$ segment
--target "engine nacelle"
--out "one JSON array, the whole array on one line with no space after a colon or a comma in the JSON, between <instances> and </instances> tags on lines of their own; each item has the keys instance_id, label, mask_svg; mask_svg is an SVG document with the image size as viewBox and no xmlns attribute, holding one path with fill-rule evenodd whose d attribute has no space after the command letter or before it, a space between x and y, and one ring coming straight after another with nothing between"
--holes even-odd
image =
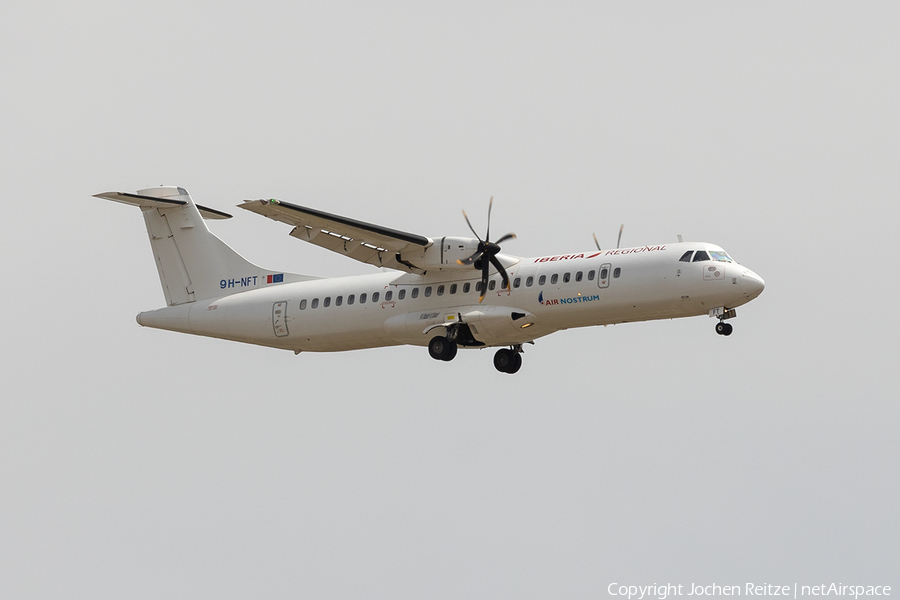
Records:
<instances>
[{"instance_id":1,"label":"engine nacelle","mask_svg":"<svg viewBox=\"0 0 900 600\"><path fill-rule=\"evenodd\" d=\"M471 265L460 265L458 261L468 258L478 250L479 241L474 238L468 238L447 236L434 241L429 247L413 253L405 252L400 255L401 261L412 265L425 271L432 270L473 269Z\"/></svg>"}]
</instances>

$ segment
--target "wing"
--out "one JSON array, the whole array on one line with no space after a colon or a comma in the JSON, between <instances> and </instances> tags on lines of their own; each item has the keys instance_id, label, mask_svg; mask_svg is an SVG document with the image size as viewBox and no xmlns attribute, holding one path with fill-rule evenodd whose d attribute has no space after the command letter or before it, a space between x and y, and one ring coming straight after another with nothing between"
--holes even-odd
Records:
<instances>
[{"instance_id":1,"label":"wing","mask_svg":"<svg viewBox=\"0 0 900 600\"><path fill-rule=\"evenodd\" d=\"M433 241L429 238L368 223L277 200L246 200L239 207L274 220L294 225L291 236L365 263L421 274L423 270L404 260L403 255L421 255L424 249L432 245Z\"/></svg>"}]
</instances>

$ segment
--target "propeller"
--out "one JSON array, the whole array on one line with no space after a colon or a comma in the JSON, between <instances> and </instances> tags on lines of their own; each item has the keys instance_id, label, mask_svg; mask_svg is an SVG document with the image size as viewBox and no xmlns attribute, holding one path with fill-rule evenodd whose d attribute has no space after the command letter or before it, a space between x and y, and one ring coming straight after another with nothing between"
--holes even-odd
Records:
<instances>
[{"instance_id":1,"label":"propeller","mask_svg":"<svg viewBox=\"0 0 900 600\"><path fill-rule=\"evenodd\" d=\"M624 224L621 224L619 231L616 248L618 249L620 246L622 235L624 228ZM593 237L596 246L599 252L601 249L596 235L594 232Z\"/></svg>"},{"instance_id":2,"label":"propeller","mask_svg":"<svg viewBox=\"0 0 900 600\"><path fill-rule=\"evenodd\" d=\"M484 241L476 232L464 210L462 211L467 224L479 242L476 252L465 259L456 261L462 266L474 265L477 261L481 260L480 269L482 274L479 304L484 300L488 285L490 267L492 264L502 277L501 288L510 288L508 272L496 257L501 249L500 244L510 239L515 239L516 235L512 233L506 234L495 242L490 242L490 223L493 200L492 195L489 202L487 229Z\"/></svg>"}]
</instances>

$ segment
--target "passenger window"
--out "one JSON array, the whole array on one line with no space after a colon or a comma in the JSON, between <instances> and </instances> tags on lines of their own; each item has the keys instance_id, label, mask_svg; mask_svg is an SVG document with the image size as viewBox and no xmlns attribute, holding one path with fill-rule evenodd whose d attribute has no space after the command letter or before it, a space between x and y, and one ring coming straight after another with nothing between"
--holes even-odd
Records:
<instances>
[{"instance_id":1,"label":"passenger window","mask_svg":"<svg viewBox=\"0 0 900 600\"><path fill-rule=\"evenodd\" d=\"M528 276L526 280L526 287L532 287L532 286L534 282L534 277L532 276Z\"/></svg>"},{"instance_id":2,"label":"passenger window","mask_svg":"<svg viewBox=\"0 0 900 600\"><path fill-rule=\"evenodd\" d=\"M359 300L361 304L364 304L365 303L367 299L367 295L366 293L362 293L360 296Z\"/></svg>"},{"instance_id":3,"label":"passenger window","mask_svg":"<svg viewBox=\"0 0 900 600\"><path fill-rule=\"evenodd\" d=\"M558 281L558 274L553 274L550 281L551 285L556 284Z\"/></svg>"},{"instance_id":4,"label":"passenger window","mask_svg":"<svg viewBox=\"0 0 900 600\"><path fill-rule=\"evenodd\" d=\"M316 298L312 300L311 307L312 309L316 309L318 307L319 303L319 299L317 298Z\"/></svg>"},{"instance_id":5,"label":"passenger window","mask_svg":"<svg viewBox=\"0 0 900 600\"><path fill-rule=\"evenodd\" d=\"M565 283L569 283L571 278L571 274L568 272L563 275L563 282Z\"/></svg>"},{"instance_id":6,"label":"passenger window","mask_svg":"<svg viewBox=\"0 0 900 600\"><path fill-rule=\"evenodd\" d=\"M411 292L411 297L414 299L418 297L419 293L419 289L416 287L417 288L413 288Z\"/></svg>"},{"instance_id":7,"label":"passenger window","mask_svg":"<svg viewBox=\"0 0 900 600\"><path fill-rule=\"evenodd\" d=\"M471 286L469 282L465 282L463 286L463 293L469 293Z\"/></svg>"},{"instance_id":8,"label":"passenger window","mask_svg":"<svg viewBox=\"0 0 900 600\"><path fill-rule=\"evenodd\" d=\"M600 274L600 280L604 280L608 278L608 269L604 267L604 268L601 269Z\"/></svg>"},{"instance_id":9,"label":"passenger window","mask_svg":"<svg viewBox=\"0 0 900 600\"><path fill-rule=\"evenodd\" d=\"M588 272L588 280L593 281L595 277L595 272L592 270Z\"/></svg>"},{"instance_id":10,"label":"passenger window","mask_svg":"<svg viewBox=\"0 0 900 600\"><path fill-rule=\"evenodd\" d=\"M481 292L482 290L482 282L480 281L476 283L475 287L475 291L477 292Z\"/></svg>"},{"instance_id":11,"label":"passenger window","mask_svg":"<svg viewBox=\"0 0 900 600\"><path fill-rule=\"evenodd\" d=\"M546 277L545 275L541 275L539 279L539 285L543 286L546 282Z\"/></svg>"},{"instance_id":12,"label":"passenger window","mask_svg":"<svg viewBox=\"0 0 900 600\"><path fill-rule=\"evenodd\" d=\"M453 295L457 293L458 286L454 283L455 284L451 284L449 291L451 295Z\"/></svg>"},{"instance_id":13,"label":"passenger window","mask_svg":"<svg viewBox=\"0 0 900 600\"><path fill-rule=\"evenodd\" d=\"M700 250L695 253L693 260L693 262L697 262L710 260L709 259L709 257L706 251Z\"/></svg>"},{"instance_id":14,"label":"passenger window","mask_svg":"<svg viewBox=\"0 0 900 600\"><path fill-rule=\"evenodd\" d=\"M307 301L305 298L303 301L302 299L299 306L300 310L305 310L307 306Z\"/></svg>"},{"instance_id":15,"label":"passenger window","mask_svg":"<svg viewBox=\"0 0 900 600\"><path fill-rule=\"evenodd\" d=\"M690 262L693 251L686 251L679 260L682 262Z\"/></svg>"},{"instance_id":16,"label":"passenger window","mask_svg":"<svg viewBox=\"0 0 900 600\"><path fill-rule=\"evenodd\" d=\"M437 289L437 295L440 296L444 295L445 287L444 285L440 285Z\"/></svg>"},{"instance_id":17,"label":"passenger window","mask_svg":"<svg viewBox=\"0 0 900 600\"><path fill-rule=\"evenodd\" d=\"M493 291L496 287L496 280L491 280L489 283L489 290Z\"/></svg>"},{"instance_id":18,"label":"passenger window","mask_svg":"<svg viewBox=\"0 0 900 600\"><path fill-rule=\"evenodd\" d=\"M577 282L581 282L583 278L583 273L580 271L575 274L575 281Z\"/></svg>"},{"instance_id":19,"label":"passenger window","mask_svg":"<svg viewBox=\"0 0 900 600\"><path fill-rule=\"evenodd\" d=\"M341 296L337 296L335 301L335 305L337 306L341 306L343 302L343 297Z\"/></svg>"},{"instance_id":20,"label":"passenger window","mask_svg":"<svg viewBox=\"0 0 900 600\"><path fill-rule=\"evenodd\" d=\"M379 300L380 294L379 292L375 292L372 296L372 301L373 303L377 303Z\"/></svg>"},{"instance_id":21,"label":"passenger window","mask_svg":"<svg viewBox=\"0 0 900 600\"><path fill-rule=\"evenodd\" d=\"M398 300L404 300L406 295L406 290L405 288L401 288L398 293Z\"/></svg>"},{"instance_id":22,"label":"passenger window","mask_svg":"<svg viewBox=\"0 0 900 600\"><path fill-rule=\"evenodd\" d=\"M352 295L352 294L348 296L348 305L350 305L354 304L355 300L355 295Z\"/></svg>"},{"instance_id":23,"label":"passenger window","mask_svg":"<svg viewBox=\"0 0 900 600\"><path fill-rule=\"evenodd\" d=\"M331 298L330 297L326 297L323 302L323 307L327 308L328 307L329 307L331 302Z\"/></svg>"},{"instance_id":24,"label":"passenger window","mask_svg":"<svg viewBox=\"0 0 900 600\"><path fill-rule=\"evenodd\" d=\"M613 275L614 278L619 278L621 274L621 269L620 267L616 267L614 270Z\"/></svg>"},{"instance_id":25,"label":"passenger window","mask_svg":"<svg viewBox=\"0 0 900 600\"><path fill-rule=\"evenodd\" d=\"M515 288L519 288L521 284L521 279L520 277L516 277L514 281L513 286Z\"/></svg>"},{"instance_id":26,"label":"passenger window","mask_svg":"<svg viewBox=\"0 0 900 600\"><path fill-rule=\"evenodd\" d=\"M426 297L430 297L432 294L432 288L431 286L427 286L424 291L424 296Z\"/></svg>"},{"instance_id":27,"label":"passenger window","mask_svg":"<svg viewBox=\"0 0 900 600\"><path fill-rule=\"evenodd\" d=\"M392 299L393 292L392 290L388 290L385 294L385 301L391 301Z\"/></svg>"}]
</instances>

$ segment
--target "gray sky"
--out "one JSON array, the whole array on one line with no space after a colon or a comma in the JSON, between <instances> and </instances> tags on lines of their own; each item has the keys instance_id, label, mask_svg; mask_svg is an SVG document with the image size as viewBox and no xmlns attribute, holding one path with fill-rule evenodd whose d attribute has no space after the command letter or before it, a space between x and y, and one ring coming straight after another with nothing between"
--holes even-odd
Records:
<instances>
[{"instance_id":1,"label":"gray sky","mask_svg":"<svg viewBox=\"0 0 900 600\"><path fill-rule=\"evenodd\" d=\"M5 283L0 428L0 598L598 598L610 584L890 584L898 591L898 423L896 235L900 184L900 7L895 3L452 3L318 3L157 2L134 5L90 0L84 3L36 2L4 7L0 31L3 218L0 227ZM288 227L232 208L243 199L274 197L424 235L467 235L462 208L483 228L488 196L495 196L493 231L519 234L504 250L525 256L570 252L613 243L621 222L626 246L689 239L718 243L767 280L766 293L739 311L731 338L714 335L712 320L699 318L561 332L527 348L523 369L514 378L494 372L490 352L465 351L449 364L431 360L423 347L303 355L140 328L133 315L164 303L139 210L91 198L91 193L180 184L200 203L237 214L210 227L246 257L266 267L322 275L369 273L373 269L292 239Z\"/></svg>"}]
</instances>

